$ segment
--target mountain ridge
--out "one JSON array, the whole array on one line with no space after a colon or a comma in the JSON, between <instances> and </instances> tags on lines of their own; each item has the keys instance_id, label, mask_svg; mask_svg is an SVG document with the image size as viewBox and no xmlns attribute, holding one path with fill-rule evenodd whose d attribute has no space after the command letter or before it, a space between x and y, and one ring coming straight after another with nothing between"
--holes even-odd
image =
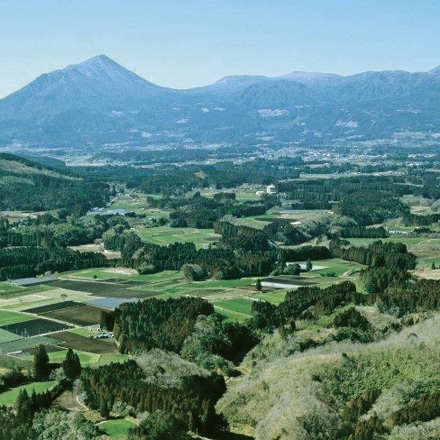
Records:
<instances>
[{"instance_id":1,"label":"mountain ridge","mask_svg":"<svg viewBox=\"0 0 440 440\"><path fill-rule=\"evenodd\" d=\"M98 55L85 61L40 76L26 86L0 100L0 148L13 144L32 148L44 145L51 147L81 147L100 148L109 145L123 144L133 149L171 143L177 146L217 143L226 145L265 143L305 145L332 143L354 137L359 140L392 139L403 133L440 133L440 66L425 72L408 72L403 70L371 71L345 76L328 73L294 71L284 75L273 77L258 75L232 75L221 78L211 85L182 90L158 86L130 71L104 55Z\"/></svg>"}]
</instances>

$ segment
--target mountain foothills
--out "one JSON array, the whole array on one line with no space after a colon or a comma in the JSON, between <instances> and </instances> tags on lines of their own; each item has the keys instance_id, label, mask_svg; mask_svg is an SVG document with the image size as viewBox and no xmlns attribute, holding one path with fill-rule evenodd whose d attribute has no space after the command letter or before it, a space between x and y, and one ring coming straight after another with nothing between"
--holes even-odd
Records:
<instances>
[{"instance_id":1,"label":"mountain foothills","mask_svg":"<svg viewBox=\"0 0 440 440\"><path fill-rule=\"evenodd\" d=\"M399 71L367 72L346 77L330 74L295 72L280 77L250 76L234 76L226 77L209 86L185 90L176 90L155 85L143 79L101 54L78 65L73 65L41 76L22 89L0 100L0 146L46 147L50 148L124 145L125 147L140 148L157 145L201 146L213 144L228 145L253 145L257 144L298 145L304 146L335 143L371 141L393 141L416 138L428 142L434 140L440 132L440 69L415 73Z\"/></svg>"}]
</instances>

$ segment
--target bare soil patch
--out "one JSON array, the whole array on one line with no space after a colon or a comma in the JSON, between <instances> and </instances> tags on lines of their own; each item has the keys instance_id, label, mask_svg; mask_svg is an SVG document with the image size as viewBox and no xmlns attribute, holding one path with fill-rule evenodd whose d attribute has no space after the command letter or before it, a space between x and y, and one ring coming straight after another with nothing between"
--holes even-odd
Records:
<instances>
[{"instance_id":1,"label":"bare soil patch","mask_svg":"<svg viewBox=\"0 0 440 440\"><path fill-rule=\"evenodd\" d=\"M54 405L60 409L64 409L68 411L84 411L85 407L79 403L75 394L71 391L67 390L67 391L63 392L59 397L54 400Z\"/></svg>"},{"instance_id":2,"label":"bare soil patch","mask_svg":"<svg viewBox=\"0 0 440 440\"><path fill-rule=\"evenodd\" d=\"M428 279L439 280L440 278L440 270L438 269L423 269L419 270L416 270L412 271L412 274L421 278Z\"/></svg>"}]
</instances>

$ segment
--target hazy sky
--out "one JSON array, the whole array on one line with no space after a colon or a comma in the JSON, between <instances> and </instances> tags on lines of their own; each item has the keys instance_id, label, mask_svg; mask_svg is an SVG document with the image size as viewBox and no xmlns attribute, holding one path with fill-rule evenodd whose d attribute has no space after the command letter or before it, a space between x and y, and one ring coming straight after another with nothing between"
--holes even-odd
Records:
<instances>
[{"instance_id":1,"label":"hazy sky","mask_svg":"<svg viewBox=\"0 0 440 440\"><path fill-rule=\"evenodd\" d=\"M187 88L210 84L224 76L234 74L259 74L275 76L298 70L335 73L345 75L371 70L399 69L413 71L426 71L440 65L440 0L0 0L0 98L22 87L39 75L77 63L99 54L104 54L153 83L174 88Z\"/></svg>"}]
</instances>

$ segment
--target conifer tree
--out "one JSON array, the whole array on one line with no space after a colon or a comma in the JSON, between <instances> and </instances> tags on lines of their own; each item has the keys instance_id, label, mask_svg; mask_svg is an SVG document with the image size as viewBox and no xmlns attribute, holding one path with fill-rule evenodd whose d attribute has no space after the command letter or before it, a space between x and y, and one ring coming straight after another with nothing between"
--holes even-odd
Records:
<instances>
[{"instance_id":1,"label":"conifer tree","mask_svg":"<svg viewBox=\"0 0 440 440\"><path fill-rule=\"evenodd\" d=\"M49 357L43 344L39 344L34 350L33 363L32 367L33 375L36 380L40 380L47 377L50 371L49 364Z\"/></svg>"},{"instance_id":2,"label":"conifer tree","mask_svg":"<svg viewBox=\"0 0 440 440\"><path fill-rule=\"evenodd\" d=\"M77 353L74 353L70 347L66 354L66 358L62 363L62 367L65 374L68 379L75 379L80 376L81 370L81 364Z\"/></svg>"}]
</instances>

